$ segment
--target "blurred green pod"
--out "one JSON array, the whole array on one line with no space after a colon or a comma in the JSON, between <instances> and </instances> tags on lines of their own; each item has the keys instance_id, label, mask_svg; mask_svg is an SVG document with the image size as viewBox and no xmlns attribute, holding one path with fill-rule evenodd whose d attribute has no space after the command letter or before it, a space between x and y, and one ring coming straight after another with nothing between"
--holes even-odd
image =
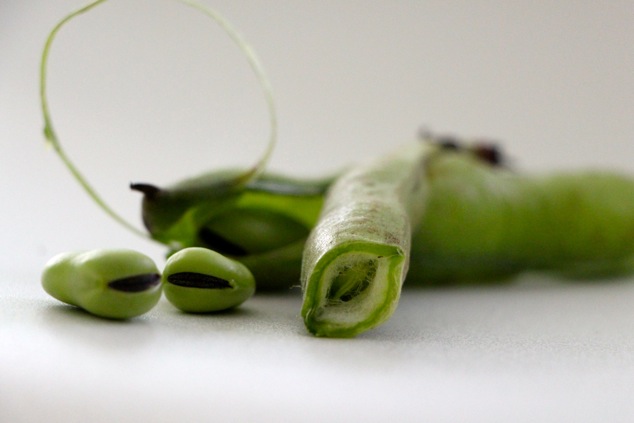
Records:
<instances>
[{"instance_id":1,"label":"blurred green pod","mask_svg":"<svg viewBox=\"0 0 634 423\"><path fill-rule=\"evenodd\" d=\"M513 171L502 165L488 162L468 148L458 147L445 150L428 159L427 178L430 189L423 220L413 236L412 258L408 280L412 283L461 283L506 280L523 271L543 271L571 278L602 278L630 274L634 271L634 178L612 171L592 170L533 175Z\"/></svg>"}]
</instances>

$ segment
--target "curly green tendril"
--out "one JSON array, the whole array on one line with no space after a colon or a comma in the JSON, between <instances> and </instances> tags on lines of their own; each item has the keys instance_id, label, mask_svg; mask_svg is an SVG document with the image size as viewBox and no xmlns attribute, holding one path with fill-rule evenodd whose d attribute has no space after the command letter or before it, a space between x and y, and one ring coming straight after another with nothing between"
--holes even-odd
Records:
<instances>
[{"instance_id":1,"label":"curly green tendril","mask_svg":"<svg viewBox=\"0 0 634 423\"><path fill-rule=\"evenodd\" d=\"M132 232L145 238L151 239L147 234L127 221L110 207L91 185L67 155L61 145L52 123L47 94L47 66L52 44L57 34L64 25L77 16L87 12L106 1L107 0L97 0L67 15L52 29L46 40L41 59L40 68L40 95L41 105L44 121L44 135L48 143L53 149L76 180L95 203L112 218ZM203 13L213 19L241 50L255 74L263 91L269 114L270 129L267 147L258 161L250 168L236 176L233 182L236 186L242 186L259 175L264 169L274 149L277 138L277 118L271 85L253 49L225 18L214 10L190 0L176 0L185 5L191 7Z\"/></svg>"}]
</instances>

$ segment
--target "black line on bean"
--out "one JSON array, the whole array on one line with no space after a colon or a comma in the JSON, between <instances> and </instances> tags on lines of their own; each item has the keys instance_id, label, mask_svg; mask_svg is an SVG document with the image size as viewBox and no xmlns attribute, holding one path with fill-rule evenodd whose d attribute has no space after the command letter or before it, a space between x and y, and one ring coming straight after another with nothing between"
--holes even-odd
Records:
<instances>
[{"instance_id":1,"label":"black line on bean","mask_svg":"<svg viewBox=\"0 0 634 423\"><path fill-rule=\"evenodd\" d=\"M141 292L149 289L159 284L161 276L155 273L153 274L144 274L127 277L114 280L108 283L109 287L115 290L125 292Z\"/></svg>"},{"instance_id":2,"label":"black line on bean","mask_svg":"<svg viewBox=\"0 0 634 423\"><path fill-rule=\"evenodd\" d=\"M191 288L214 289L225 289L232 288L232 285L228 281L221 278L210 275L193 272L180 272L172 274L167 277L168 282L174 285Z\"/></svg>"}]
</instances>

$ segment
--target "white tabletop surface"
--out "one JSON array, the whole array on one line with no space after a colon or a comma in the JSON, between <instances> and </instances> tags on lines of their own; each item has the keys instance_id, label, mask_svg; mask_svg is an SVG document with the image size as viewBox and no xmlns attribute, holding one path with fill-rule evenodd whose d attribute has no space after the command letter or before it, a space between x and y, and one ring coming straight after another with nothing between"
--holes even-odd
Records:
<instances>
[{"instance_id":1,"label":"white tabletop surface","mask_svg":"<svg viewBox=\"0 0 634 423\"><path fill-rule=\"evenodd\" d=\"M103 247L134 247L163 263L164 248L126 232L94 206L43 142L38 97L38 61L46 34L64 13L84 4L76 0L1 0L0 5L0 217L0 422L229 421L632 422L634 416L634 276L612 281L561 281L540 275L524 275L510 285L434 289L407 289L393 318L384 325L353 340L316 339L306 333L299 315L300 292L256 296L233 313L195 317L179 312L163 300L148 314L124 323L99 319L49 298L40 287L40 272L47 259L58 252ZM634 5L631 1L591 2L351 1L218 1L206 1L224 13L253 44L271 78L280 117L280 139L270 167L290 174L316 176L384 152L413 137L422 125L438 131L500 139L519 171L536 172L589 167L609 168L634 174ZM264 149L267 127L264 104L243 57L213 24L174 1L112 1L70 24L60 34L51 54L49 94L54 121L63 145L98 191L127 219L138 223L139 197L126 189L129 181L168 183L207 169L251 164Z\"/></svg>"}]
</instances>

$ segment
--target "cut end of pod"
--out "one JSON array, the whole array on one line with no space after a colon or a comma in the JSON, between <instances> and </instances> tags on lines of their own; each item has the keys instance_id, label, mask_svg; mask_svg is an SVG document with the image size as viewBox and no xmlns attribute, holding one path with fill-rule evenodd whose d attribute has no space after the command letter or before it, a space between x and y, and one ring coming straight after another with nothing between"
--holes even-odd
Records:
<instances>
[{"instance_id":1,"label":"cut end of pod","mask_svg":"<svg viewBox=\"0 0 634 423\"><path fill-rule=\"evenodd\" d=\"M405 268L405 257L400 249L383 247L381 252L358 251L345 253L334 256L325 255L317 266L322 270L315 272L307 283L302 314L307 329L316 336L335 337L353 337L386 321L394 311L398 302Z\"/></svg>"}]
</instances>

